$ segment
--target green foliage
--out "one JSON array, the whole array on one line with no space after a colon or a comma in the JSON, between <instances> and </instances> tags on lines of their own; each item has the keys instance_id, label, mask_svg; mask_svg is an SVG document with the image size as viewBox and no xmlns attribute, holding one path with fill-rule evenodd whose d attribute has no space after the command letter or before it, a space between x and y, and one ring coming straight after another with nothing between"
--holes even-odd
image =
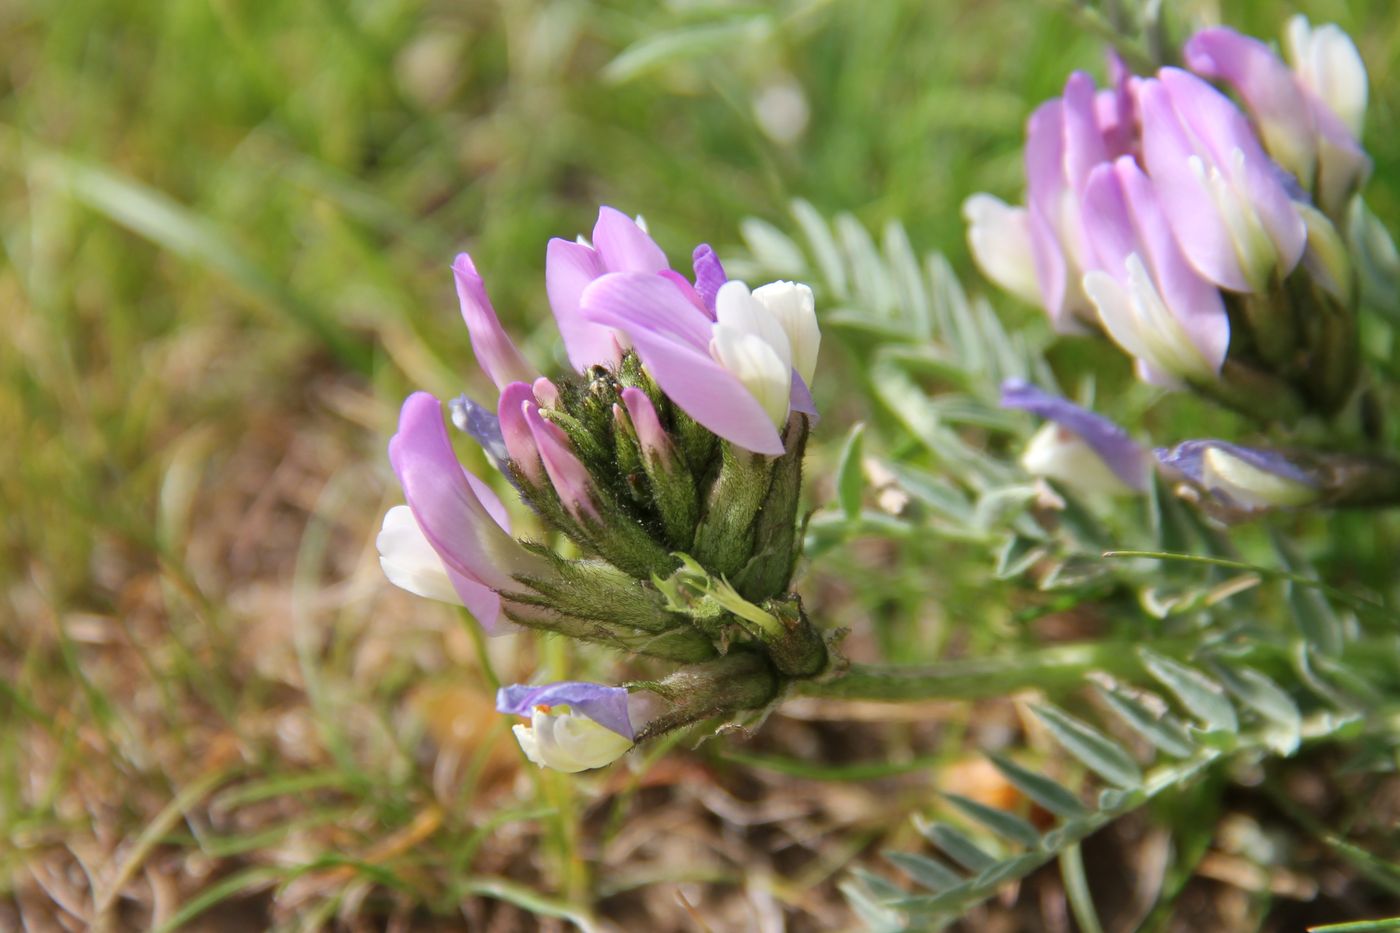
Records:
<instances>
[{"instance_id":1,"label":"green foliage","mask_svg":"<svg viewBox=\"0 0 1400 933\"><path fill-rule=\"evenodd\" d=\"M76 927L107 921L84 910L166 911L152 926L173 931L218 914L282 929L434 922L528 926L535 914L590 928L630 890L685 881L738 896L777 873L767 847L718 868L652 861L631 833L667 837L666 808L700 826L724 822L683 797L698 770L651 768L676 742L640 752L638 771L565 782L527 770L502 784L493 750L508 724L459 744L425 727L421 695L442 686L471 701L453 722L479 722L502 675L594 678L618 673L556 640L505 660L453 614L390 594L368 544L394 492L382 448L407 390L484 394L446 272L454 251L470 248L506 325L541 369L561 365L541 283L545 238L587 231L599 201L640 213L678 264L698 236L749 253L731 272L812 278L827 329L809 485L818 497L800 587L887 662L934 663L951 694L983 697L1030 685L1074 723L1072 747L999 748L996 767L1055 823L924 790L930 838L963 858L915 852L884 822L792 836L834 838L817 867L839 873L853 908L872 925L930 925L1068 852L1094 828L1134 808L1180 813L1174 892L1193 872L1231 770L1324 744L1364 775L1395 767L1397 522L1380 514L1291 519L1225 536L1163 488L1139 508L1102 513L1068 495L1055 528L1036 521L1037 492L1015 462L1032 420L996 409L996 381L1013 374L1068 392L1156 440L1236 431L1233 418L1133 386L1121 361L1090 340L1052 342L1036 314L973 292L958 204L970 192L1020 193L1023 120L1075 67L1099 68L1104 23L1069 3L636 2L135 3L130 0L20 0L0 13L8 42L0 90L0 503L0 924ZM1352 233L1370 306L1394 318L1393 257L1375 228L1400 217L1400 139L1388 69L1397 45L1395 4L1304 4L1357 36L1378 82L1367 132L1376 172ZM716 771L792 783L917 779L961 752L968 723L959 712L932 749L902 723L828 728L874 759L822 761L710 742ZM1395 858L1350 843L1341 824L1299 829L1380 890L1395 890ZM796 137L776 139L757 117L763 93L797 87L809 118ZM1108 791L1080 774L1079 753L1125 748L1143 783ZM1273 37L1294 3L1228 0L1224 19ZM1364 333L1369 364L1394 379L1400 346L1382 314ZM1039 621L1083 615L1095 621L1086 647L1042 644ZM1240 730L1207 729L1173 682L1222 723L1228 705ZM1177 676L1158 680L1135 651L1146 642ZM831 895L823 875L802 875L798 902ZM861 855L876 834L888 858ZM714 852L743 846L728 829Z\"/></svg>"},{"instance_id":2,"label":"green foliage","mask_svg":"<svg viewBox=\"0 0 1400 933\"><path fill-rule=\"evenodd\" d=\"M824 326L853 345L851 364L869 384L878 407L874 426L851 432L838 459L836 507L819 513L809 526L814 550L830 550L853 537L876 535L908 542L922 532L946 541L980 543L992 577L1011 587L1068 594L1083 601L1114 600L1123 622L1094 645L1136 659L1111 675L1091 669L1085 681L1097 701L1088 716L1045 701L1029 706L1053 745L1036 768L1003 753L992 756L995 766L1023 796L1058 819L1044 834L1022 816L953 795L946 798L948 818L916 823L939 857L893 849L883 855L914 886L912 890L862 868L841 889L872 930L926 928L949 922L1008 883L1058 859L1080 924L1093 929L1092 879L1085 877L1077 845L1114 819L1185 790L1233 763L1294 755L1305 745L1380 737L1394 745L1395 664L1371 664L1400 619L1395 611L1365 596L1328 584L1299 552L1297 529L1234 529L1229 538L1160 485L1146 501L1088 502L1056 486L1053 521L1045 521L1044 494L1007 456L1029 436L1024 421L995 408L998 384L1005 378L1030 376L1045 387L1057 384L1036 340L1006 326L985 300L969 298L937 254L917 264L901 226L888 224L881 249L849 215L827 224L809 204L793 204L793 222L801 241L752 222L744 227L752 261L764 271L810 276L823 286ZM895 452L884 470L909 502L875 520L853 478L853 458L871 458L881 446ZM1129 633L1146 627L1173 638L1166 651ZM1046 768L1070 775L1069 787L1043 772ZM1058 689L1031 676L1024 683L1048 691ZM1238 559L1240 553L1258 554L1262 563Z\"/></svg>"}]
</instances>

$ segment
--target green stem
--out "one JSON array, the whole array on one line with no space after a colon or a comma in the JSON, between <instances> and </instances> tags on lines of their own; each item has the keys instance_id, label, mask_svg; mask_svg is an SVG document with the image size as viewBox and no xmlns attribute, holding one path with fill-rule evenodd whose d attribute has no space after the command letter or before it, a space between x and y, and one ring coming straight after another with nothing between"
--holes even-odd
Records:
<instances>
[{"instance_id":1,"label":"green stem","mask_svg":"<svg viewBox=\"0 0 1400 933\"><path fill-rule=\"evenodd\" d=\"M1084 676L1096 670L1120 676L1136 675L1143 669L1133 645L1120 643L1089 643L1057 646L1014 655L953 661L918 667L853 663L842 673L830 679L795 682L791 687L793 695L852 700L901 701L929 699L973 699L1001 696L1024 689L1069 689L1082 685ZM1189 639L1150 644L1154 652L1182 658L1199 644Z\"/></svg>"}]
</instances>

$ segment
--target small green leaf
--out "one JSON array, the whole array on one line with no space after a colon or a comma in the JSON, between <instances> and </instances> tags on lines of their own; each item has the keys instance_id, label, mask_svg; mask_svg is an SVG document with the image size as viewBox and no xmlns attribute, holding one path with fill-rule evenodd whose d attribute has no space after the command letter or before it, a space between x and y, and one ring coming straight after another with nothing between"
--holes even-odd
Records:
<instances>
[{"instance_id":1,"label":"small green leaf","mask_svg":"<svg viewBox=\"0 0 1400 933\"><path fill-rule=\"evenodd\" d=\"M937 860L923 855L893 851L885 851L883 856L902 871L916 883L936 893L955 887L965 881L962 877Z\"/></svg>"},{"instance_id":2,"label":"small green leaf","mask_svg":"<svg viewBox=\"0 0 1400 933\"><path fill-rule=\"evenodd\" d=\"M1096 685L1096 691L1105 704L1126 724L1158 749L1177 758L1189 758L1197 749L1186 728L1167 713L1157 716L1146 706L1125 692Z\"/></svg>"},{"instance_id":3,"label":"small green leaf","mask_svg":"<svg viewBox=\"0 0 1400 933\"><path fill-rule=\"evenodd\" d=\"M1041 543L1013 533L1007 536L1005 543L998 551L995 574L998 579L1012 579L1020 576L1046 556L1046 551Z\"/></svg>"},{"instance_id":4,"label":"small green leaf","mask_svg":"<svg viewBox=\"0 0 1400 933\"><path fill-rule=\"evenodd\" d=\"M878 903L855 881L842 881L837 887L870 930L880 933L887 931L899 931L905 928L897 914Z\"/></svg>"},{"instance_id":5,"label":"small green leaf","mask_svg":"<svg viewBox=\"0 0 1400 933\"><path fill-rule=\"evenodd\" d=\"M899 293L898 307L905 310L911 319L912 331L908 336L920 343L927 343L932 338L930 307L930 299L919 268L919 263L904 227L895 220L890 220L885 227L883 241L884 253L896 287Z\"/></svg>"},{"instance_id":6,"label":"small green leaf","mask_svg":"<svg viewBox=\"0 0 1400 933\"><path fill-rule=\"evenodd\" d=\"M1248 667L1232 669L1222 664L1214 667L1214 671L1228 691L1274 726L1270 744L1278 754L1290 755L1296 750L1301 739L1301 714L1295 702L1281 686L1257 670Z\"/></svg>"},{"instance_id":7,"label":"small green leaf","mask_svg":"<svg viewBox=\"0 0 1400 933\"><path fill-rule=\"evenodd\" d=\"M1233 734L1238 732L1239 727L1237 715L1222 686L1197 669L1141 647L1138 654L1149 673L1172 692L1185 708L1211 731L1219 731Z\"/></svg>"},{"instance_id":8,"label":"small green leaf","mask_svg":"<svg viewBox=\"0 0 1400 933\"><path fill-rule=\"evenodd\" d=\"M1341 652L1344 637L1342 623L1326 595L1315 586L1300 585L1296 580L1287 580L1284 584L1288 606L1300 633L1322 655L1335 656ZM1275 548L1281 563L1287 571L1307 577L1316 577L1313 569L1280 534L1274 537Z\"/></svg>"},{"instance_id":9,"label":"small green leaf","mask_svg":"<svg viewBox=\"0 0 1400 933\"><path fill-rule=\"evenodd\" d=\"M1014 813L987 805L957 794L944 792L943 796L958 809L987 828L1010 840L1030 848L1036 848L1040 843L1040 835L1033 825Z\"/></svg>"},{"instance_id":10,"label":"small green leaf","mask_svg":"<svg viewBox=\"0 0 1400 933\"><path fill-rule=\"evenodd\" d=\"M962 527L966 527L972 520L972 507L966 496L961 490L939 478L922 471L899 464L890 463L885 465L896 478L901 488L924 505Z\"/></svg>"},{"instance_id":11,"label":"small green leaf","mask_svg":"<svg viewBox=\"0 0 1400 933\"><path fill-rule=\"evenodd\" d=\"M756 218L746 218L740 225L741 236L756 262L762 266L765 272L800 277L808 273L808 264L800 247L789 237L771 224Z\"/></svg>"},{"instance_id":12,"label":"small green leaf","mask_svg":"<svg viewBox=\"0 0 1400 933\"><path fill-rule=\"evenodd\" d=\"M860 514L863 485L862 464L864 423L857 423L851 428L841 452L836 473L836 484L837 500L848 519L855 520Z\"/></svg>"},{"instance_id":13,"label":"small green leaf","mask_svg":"<svg viewBox=\"0 0 1400 933\"><path fill-rule=\"evenodd\" d=\"M851 871L874 896L883 901L895 900L907 896L907 892L889 880L866 869L859 867L854 867Z\"/></svg>"},{"instance_id":14,"label":"small green leaf","mask_svg":"<svg viewBox=\"0 0 1400 933\"><path fill-rule=\"evenodd\" d=\"M840 249L827 223L813 205L804 200L798 199L791 203L792 213L807 239L816 262L817 270L822 276L831 293L831 297L839 301L847 301L850 297L847 286L845 263Z\"/></svg>"},{"instance_id":15,"label":"small green leaf","mask_svg":"<svg viewBox=\"0 0 1400 933\"><path fill-rule=\"evenodd\" d=\"M856 298L868 313L887 319L893 318L897 307L896 296L890 281L889 271L885 268L869 232L849 213L841 213L835 219L835 229L844 252L848 259Z\"/></svg>"},{"instance_id":16,"label":"small green leaf","mask_svg":"<svg viewBox=\"0 0 1400 933\"><path fill-rule=\"evenodd\" d=\"M990 759L997 768L1013 785L1030 799L1052 813L1064 819L1072 819L1088 815L1088 811L1075 794L1049 778L1031 771L1002 756L990 755Z\"/></svg>"},{"instance_id":17,"label":"small green leaf","mask_svg":"<svg viewBox=\"0 0 1400 933\"><path fill-rule=\"evenodd\" d=\"M1136 789L1142 785L1142 773L1135 761L1120 745L1082 721L1053 706L1046 704L1035 704L1032 709L1062 746L1088 768L1110 783L1126 789Z\"/></svg>"},{"instance_id":18,"label":"small green leaf","mask_svg":"<svg viewBox=\"0 0 1400 933\"><path fill-rule=\"evenodd\" d=\"M997 859L979 846L963 832L947 824L941 823L919 825L920 831L955 862L973 872L980 872L997 863Z\"/></svg>"}]
</instances>

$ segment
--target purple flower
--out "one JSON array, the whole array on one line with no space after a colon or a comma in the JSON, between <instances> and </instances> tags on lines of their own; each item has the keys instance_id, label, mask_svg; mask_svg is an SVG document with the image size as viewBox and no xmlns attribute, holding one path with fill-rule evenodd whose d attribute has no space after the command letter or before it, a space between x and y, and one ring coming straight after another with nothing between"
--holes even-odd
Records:
<instances>
[{"instance_id":1,"label":"purple flower","mask_svg":"<svg viewBox=\"0 0 1400 933\"><path fill-rule=\"evenodd\" d=\"M1238 292L1264 292L1274 274L1283 277L1299 263L1306 245L1306 225L1293 204L1276 165L1268 158L1244 117L1224 95L1199 78L1178 69L1163 68L1156 79L1144 79L1136 93L1142 109L1144 161L1173 233L1191 265L1214 284Z\"/></svg>"},{"instance_id":2,"label":"purple flower","mask_svg":"<svg viewBox=\"0 0 1400 933\"><path fill-rule=\"evenodd\" d=\"M549 241L546 256L546 286L549 300L571 364L580 372L595 364L612 365L620 360L622 350L612 329L587 320L580 313L580 298L589 284L604 274L615 272L660 273L671 271L665 254L638 223L615 209L606 206L601 208L593 231L592 245L555 238Z\"/></svg>"},{"instance_id":3,"label":"purple flower","mask_svg":"<svg viewBox=\"0 0 1400 933\"><path fill-rule=\"evenodd\" d=\"M1360 116L1365 113L1365 72L1352 42L1335 26L1310 31L1306 19L1296 18L1290 25L1291 50L1301 69L1292 71L1266 44L1223 27L1201 30L1188 41L1183 51L1189 67L1201 75L1225 82L1243 99L1270 155L1297 178L1303 189L1314 193L1325 211L1338 217L1348 198L1370 173L1370 161L1359 144ZM1348 114L1344 117L1334 110L1327 97Z\"/></svg>"},{"instance_id":4,"label":"purple flower","mask_svg":"<svg viewBox=\"0 0 1400 933\"><path fill-rule=\"evenodd\" d=\"M1033 475L1055 479L1077 490L1088 492L1140 493L1147 488L1149 469L1146 451L1119 426L1103 417L1021 380L1008 380L1002 384L1001 407L1028 411L1051 422L1031 442L1022 458L1023 466Z\"/></svg>"},{"instance_id":5,"label":"purple flower","mask_svg":"<svg viewBox=\"0 0 1400 933\"><path fill-rule=\"evenodd\" d=\"M659 276L631 273L613 273L596 280L584 293L581 302L583 319L623 332L663 392L688 415L715 434L751 452L774 456L784 453L780 429L786 423L791 406L794 377L793 343L810 348L812 364L819 336L814 313L808 304L788 316L786 307L776 313L764 301L786 304L790 296L784 291L752 294L741 282L729 281L717 291L715 321Z\"/></svg>"},{"instance_id":6,"label":"purple flower","mask_svg":"<svg viewBox=\"0 0 1400 933\"><path fill-rule=\"evenodd\" d=\"M1077 71L1067 81L1063 97L1046 102L1033 113L1028 122L1025 158L1026 165L1029 232L1035 268L1044 306L1058 330L1075 330L1073 315L1091 314L1079 283L1088 258L1083 226L1082 198L1091 170L1116 155L1105 133L1092 77ZM1109 127L1115 147L1123 142L1117 121Z\"/></svg>"},{"instance_id":7,"label":"purple flower","mask_svg":"<svg viewBox=\"0 0 1400 933\"><path fill-rule=\"evenodd\" d=\"M387 517L379 542L381 560L392 582L418 593L430 588L438 599L447 591L441 584L442 575L485 628L494 629L499 617L499 601L494 594L518 590L517 576L546 576L550 571L545 561L525 550L509 533L509 522L503 506L488 486L462 467L451 447L438 399L420 391L406 399L400 416L399 429L389 443L389 457L402 485L416 535L401 511ZM436 566L427 557L424 542L438 559Z\"/></svg>"},{"instance_id":8,"label":"purple flower","mask_svg":"<svg viewBox=\"0 0 1400 933\"><path fill-rule=\"evenodd\" d=\"M1084 275L1084 285L1109 336L1136 359L1139 374L1146 382L1173 386L1184 380L1213 380L1226 357L1230 336L1229 319L1220 292L1190 266L1168 227L1156 188L1133 160L1126 156L1094 169L1084 192L1085 228L1097 268Z\"/></svg>"},{"instance_id":9,"label":"purple flower","mask_svg":"<svg viewBox=\"0 0 1400 933\"><path fill-rule=\"evenodd\" d=\"M1253 513L1275 508L1301 507L1317 501L1320 496L1319 485L1315 478L1276 451L1245 447L1218 440L1191 440L1170 448L1157 448L1153 452L1160 463L1212 497L1220 505L1231 510Z\"/></svg>"},{"instance_id":10,"label":"purple flower","mask_svg":"<svg viewBox=\"0 0 1400 933\"><path fill-rule=\"evenodd\" d=\"M632 747L635 737L627 706L627 689L586 682L560 682L546 685L513 685L501 688L497 697L497 709L504 713L531 717L530 725L514 725L513 731L526 756L537 765L569 773L601 767L614 761Z\"/></svg>"},{"instance_id":11,"label":"purple flower","mask_svg":"<svg viewBox=\"0 0 1400 933\"><path fill-rule=\"evenodd\" d=\"M632 739L636 736L628 712L628 692L625 688L581 681L565 681L539 685L515 684L501 687L497 695L497 710L505 714L529 716L536 706L566 706L625 738Z\"/></svg>"}]
</instances>

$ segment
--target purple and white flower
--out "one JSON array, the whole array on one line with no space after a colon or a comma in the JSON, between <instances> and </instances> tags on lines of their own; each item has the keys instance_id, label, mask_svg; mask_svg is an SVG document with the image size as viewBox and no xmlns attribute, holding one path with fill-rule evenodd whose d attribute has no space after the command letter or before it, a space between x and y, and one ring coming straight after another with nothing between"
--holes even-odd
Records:
<instances>
[{"instance_id":1,"label":"purple and white flower","mask_svg":"<svg viewBox=\"0 0 1400 933\"><path fill-rule=\"evenodd\" d=\"M1241 112L1223 94L1198 77L1177 69L1164 67L1155 79L1144 79L1136 89L1143 120L1143 162L1157 192L1172 233L1193 268L1215 284L1238 293L1265 291L1272 277L1288 275L1301 259L1306 243L1306 229L1274 162L1269 158Z\"/></svg>"},{"instance_id":2,"label":"purple and white flower","mask_svg":"<svg viewBox=\"0 0 1400 933\"><path fill-rule=\"evenodd\" d=\"M1108 335L1135 359L1140 378L1156 385L1178 385L1183 380L1210 380L1219 372L1227 353L1230 336L1229 319L1220 292L1190 266L1168 226L1157 190L1131 157L1122 157L1113 163L1097 166L1085 188L1084 206L1094 219L1086 228L1096 267L1084 275L1084 286Z\"/></svg>"},{"instance_id":3,"label":"purple and white flower","mask_svg":"<svg viewBox=\"0 0 1400 933\"><path fill-rule=\"evenodd\" d=\"M1056 481L1083 494L1134 495L1146 491L1150 476L1150 463L1145 449L1129 437L1125 430L1108 419L1021 380L1009 380L1002 384L1001 407L1025 410L1046 419L1047 423L1033 436L1021 458L1022 467L1031 475Z\"/></svg>"},{"instance_id":4,"label":"purple and white flower","mask_svg":"<svg viewBox=\"0 0 1400 933\"><path fill-rule=\"evenodd\" d=\"M1317 502L1321 494L1317 480L1277 451L1246 447L1219 440L1190 440L1169 448L1158 448L1153 453L1164 467L1180 475L1228 509L1252 513L1278 508L1296 508Z\"/></svg>"},{"instance_id":5,"label":"purple and white flower","mask_svg":"<svg viewBox=\"0 0 1400 933\"><path fill-rule=\"evenodd\" d=\"M396 585L422 596L465 605L488 632L497 630L500 619L500 593L520 590L519 577L547 577L551 571L546 561L524 549L510 534L507 512L490 487L463 468L451 446L440 402L428 393L417 392L404 401L397 432L389 443L389 457L403 488L407 504L390 509L376 543L387 578Z\"/></svg>"},{"instance_id":6,"label":"purple and white flower","mask_svg":"<svg viewBox=\"0 0 1400 933\"><path fill-rule=\"evenodd\" d=\"M527 758L537 765L568 773L574 773L604 766L624 755L634 745L635 733L628 711L628 691L624 688L587 682L568 681L542 685L512 685L500 688L497 697L497 710L503 713L529 717L531 723L514 725L513 731Z\"/></svg>"},{"instance_id":7,"label":"purple and white flower","mask_svg":"<svg viewBox=\"0 0 1400 933\"><path fill-rule=\"evenodd\" d=\"M782 282L751 292L743 282L727 281L716 293L714 319L661 276L632 273L611 273L590 284L581 298L582 318L622 332L665 394L694 420L718 436L754 453L775 456L783 454L781 431L798 396L793 387L801 379L804 396L806 381L813 373L821 336L808 289Z\"/></svg>"},{"instance_id":8,"label":"purple and white flower","mask_svg":"<svg viewBox=\"0 0 1400 933\"><path fill-rule=\"evenodd\" d=\"M1339 216L1348 198L1369 174L1371 162L1358 143L1366 105L1366 71L1353 42L1333 24L1313 30L1303 16L1290 21L1287 37L1292 70L1265 43L1223 27L1201 30L1184 47L1186 63L1198 74L1224 82L1243 99L1270 155L1296 178L1303 190L1313 193L1321 207L1333 217Z\"/></svg>"}]
</instances>

